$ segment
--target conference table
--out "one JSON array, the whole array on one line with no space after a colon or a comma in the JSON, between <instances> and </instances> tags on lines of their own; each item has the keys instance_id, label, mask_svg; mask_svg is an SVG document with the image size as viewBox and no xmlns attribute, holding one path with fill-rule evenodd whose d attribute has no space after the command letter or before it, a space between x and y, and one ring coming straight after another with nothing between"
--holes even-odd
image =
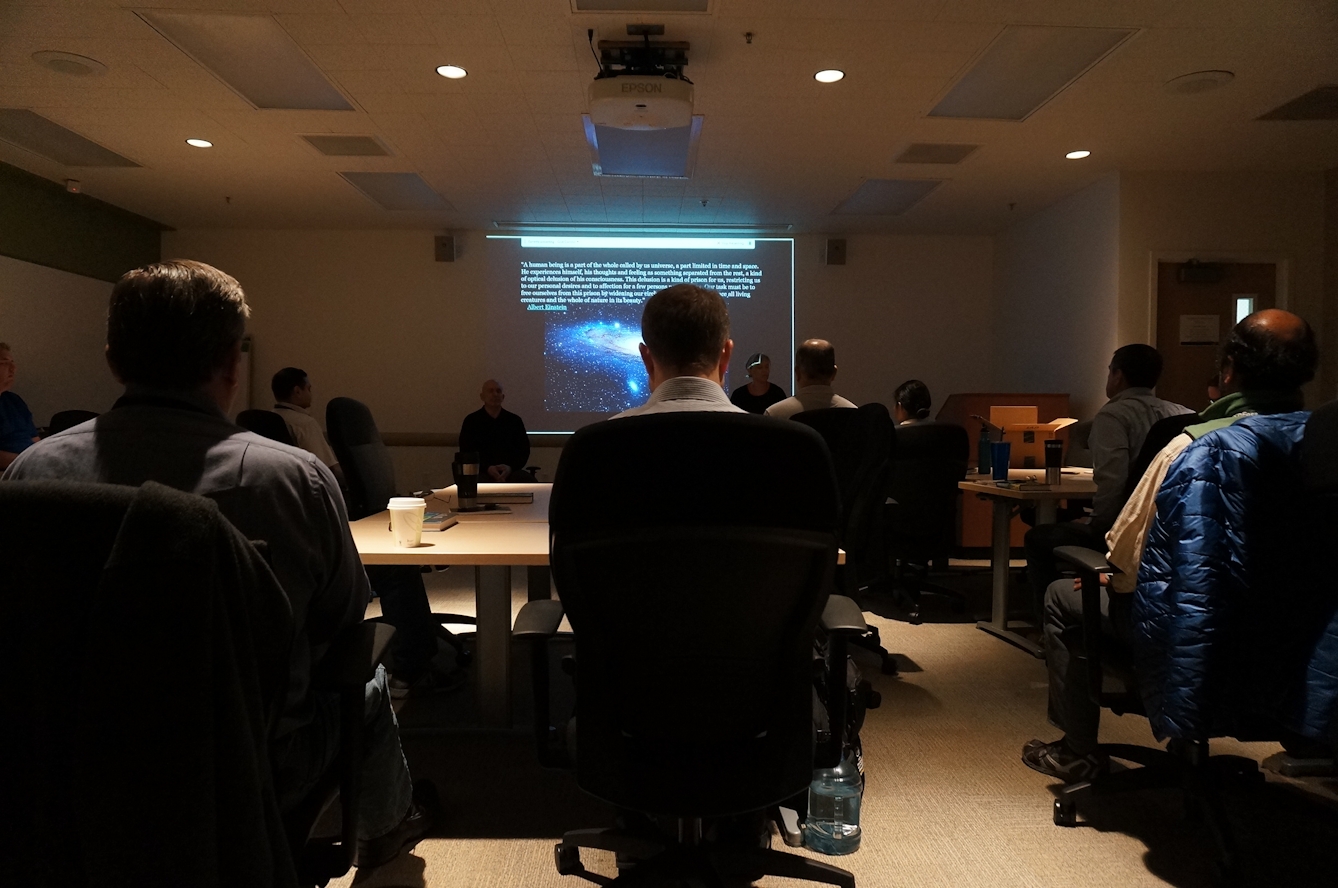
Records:
<instances>
[{"instance_id":1,"label":"conference table","mask_svg":"<svg viewBox=\"0 0 1338 888\"><path fill-rule=\"evenodd\" d=\"M1010 469L1008 484L994 481L989 475L972 475L957 485L964 491L990 500L993 506L991 563L992 567L992 600L991 619L977 623L978 628L1009 642L1039 658L1045 655L1042 647L1014 630L1007 619L1008 603L1010 548L1010 525L1014 510L1027 502L1036 505L1036 524L1055 523L1059 501L1069 499L1091 499L1097 490L1090 469L1063 468L1059 484L1045 486L1045 469Z\"/></svg>"},{"instance_id":2,"label":"conference table","mask_svg":"<svg viewBox=\"0 0 1338 888\"><path fill-rule=\"evenodd\" d=\"M353 539L364 565L428 565L473 566L475 570L476 636L473 665L480 726L505 729L511 724L510 659L512 618L511 591L513 567L546 568L549 562L548 510L551 484L480 484L481 494L533 493L533 503L506 503L507 513L461 513L459 523L443 531L425 531L417 548L398 547L389 528L389 512L382 512L351 523ZM453 510L458 504L455 486L436 491L428 501L428 511ZM538 576L547 584L547 570L531 571L531 578Z\"/></svg>"}]
</instances>

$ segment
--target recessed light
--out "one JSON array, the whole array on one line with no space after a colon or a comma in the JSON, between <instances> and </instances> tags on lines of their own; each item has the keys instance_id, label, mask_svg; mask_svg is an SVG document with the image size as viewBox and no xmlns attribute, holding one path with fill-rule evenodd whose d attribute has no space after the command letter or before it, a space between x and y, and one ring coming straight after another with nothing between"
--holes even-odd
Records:
<instances>
[{"instance_id":1,"label":"recessed light","mask_svg":"<svg viewBox=\"0 0 1338 888\"><path fill-rule=\"evenodd\" d=\"M814 79L822 83L833 83L842 80L846 74L842 71L837 69L823 69L814 74Z\"/></svg>"},{"instance_id":2,"label":"recessed light","mask_svg":"<svg viewBox=\"0 0 1338 888\"><path fill-rule=\"evenodd\" d=\"M1222 87L1232 82L1234 78L1233 72L1222 70L1208 70L1195 72L1176 77L1166 82L1165 87L1167 92L1175 94L1194 94Z\"/></svg>"},{"instance_id":3,"label":"recessed light","mask_svg":"<svg viewBox=\"0 0 1338 888\"><path fill-rule=\"evenodd\" d=\"M1065 157L1068 159L1082 159L1090 156L1091 152L1088 150L1077 150L1066 153Z\"/></svg>"},{"instance_id":4,"label":"recessed light","mask_svg":"<svg viewBox=\"0 0 1338 888\"><path fill-rule=\"evenodd\" d=\"M213 143L203 139L192 138L185 140L188 145L198 148L209 148L213 147Z\"/></svg>"},{"instance_id":5,"label":"recessed light","mask_svg":"<svg viewBox=\"0 0 1338 888\"><path fill-rule=\"evenodd\" d=\"M97 60L81 55L59 51L45 50L32 53L31 59L53 71L64 74L78 76L100 75L107 72L107 66Z\"/></svg>"},{"instance_id":6,"label":"recessed light","mask_svg":"<svg viewBox=\"0 0 1338 888\"><path fill-rule=\"evenodd\" d=\"M460 79L467 76L467 71L461 67L454 65L443 65L436 68L436 72L443 77L450 79Z\"/></svg>"}]
</instances>

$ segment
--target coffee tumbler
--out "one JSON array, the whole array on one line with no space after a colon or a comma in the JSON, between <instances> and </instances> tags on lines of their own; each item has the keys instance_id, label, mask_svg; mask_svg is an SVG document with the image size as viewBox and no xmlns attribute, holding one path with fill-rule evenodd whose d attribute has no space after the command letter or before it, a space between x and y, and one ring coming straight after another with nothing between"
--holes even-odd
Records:
<instances>
[{"instance_id":1,"label":"coffee tumbler","mask_svg":"<svg viewBox=\"0 0 1338 888\"><path fill-rule=\"evenodd\" d=\"M1044 442L1044 451L1046 474L1045 484L1053 486L1061 484L1062 441L1055 439L1049 439Z\"/></svg>"},{"instance_id":2,"label":"coffee tumbler","mask_svg":"<svg viewBox=\"0 0 1338 888\"><path fill-rule=\"evenodd\" d=\"M452 465L453 476L457 486L458 504L459 511L467 511L477 507L477 499L480 467L478 454L474 452L458 452Z\"/></svg>"}]
</instances>

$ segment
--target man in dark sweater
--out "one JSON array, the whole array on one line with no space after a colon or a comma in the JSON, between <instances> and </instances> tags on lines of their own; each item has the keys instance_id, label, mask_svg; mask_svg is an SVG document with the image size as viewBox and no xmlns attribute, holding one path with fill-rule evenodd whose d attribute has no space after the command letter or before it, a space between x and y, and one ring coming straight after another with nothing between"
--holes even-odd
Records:
<instances>
[{"instance_id":1,"label":"man in dark sweater","mask_svg":"<svg viewBox=\"0 0 1338 888\"><path fill-rule=\"evenodd\" d=\"M462 425L459 438L460 452L478 452L480 465L486 472L489 480L496 482L532 480L524 470L530 454L530 448L524 423L520 417L502 408L505 395L503 388L496 380L490 379L483 383L480 395L483 405L480 409L466 416Z\"/></svg>"}]
</instances>

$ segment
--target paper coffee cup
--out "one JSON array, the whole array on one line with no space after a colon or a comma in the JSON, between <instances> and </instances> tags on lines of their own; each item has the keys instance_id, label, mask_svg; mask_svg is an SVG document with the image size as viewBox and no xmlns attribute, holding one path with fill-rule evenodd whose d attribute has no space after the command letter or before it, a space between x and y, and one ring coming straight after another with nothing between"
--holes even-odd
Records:
<instances>
[{"instance_id":1,"label":"paper coffee cup","mask_svg":"<svg viewBox=\"0 0 1338 888\"><path fill-rule=\"evenodd\" d=\"M401 547L417 547L421 542L422 531L426 504L425 499L414 497L394 497L389 500L388 505L391 527L397 545Z\"/></svg>"}]
</instances>

